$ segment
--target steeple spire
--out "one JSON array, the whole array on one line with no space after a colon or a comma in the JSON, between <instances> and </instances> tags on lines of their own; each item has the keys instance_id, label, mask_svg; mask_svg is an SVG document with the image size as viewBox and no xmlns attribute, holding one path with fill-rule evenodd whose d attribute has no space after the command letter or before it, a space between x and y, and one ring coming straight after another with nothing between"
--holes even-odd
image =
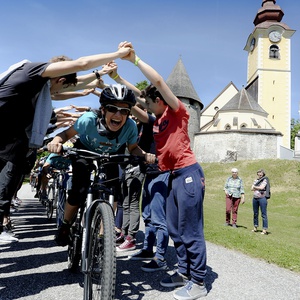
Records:
<instances>
[{"instance_id":1,"label":"steeple spire","mask_svg":"<svg viewBox=\"0 0 300 300\"><path fill-rule=\"evenodd\" d=\"M262 0L262 8L259 9L253 23L254 23L255 26L264 22L272 22L276 23L277 22L281 22L282 19L284 15L284 13L280 6L276 4L276 0Z\"/></svg>"},{"instance_id":2,"label":"steeple spire","mask_svg":"<svg viewBox=\"0 0 300 300\"><path fill-rule=\"evenodd\" d=\"M203 105L200 99L195 90L187 72L184 66L180 54L180 57L176 65L167 79L166 82L172 91L178 98L182 97L183 98L191 99L196 101L199 102L202 110L203 106Z\"/></svg>"}]
</instances>

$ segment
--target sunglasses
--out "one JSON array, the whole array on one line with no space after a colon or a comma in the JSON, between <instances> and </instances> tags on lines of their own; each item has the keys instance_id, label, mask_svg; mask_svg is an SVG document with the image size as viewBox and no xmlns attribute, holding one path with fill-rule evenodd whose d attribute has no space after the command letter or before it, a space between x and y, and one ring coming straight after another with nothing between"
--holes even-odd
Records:
<instances>
[{"instance_id":1,"label":"sunglasses","mask_svg":"<svg viewBox=\"0 0 300 300\"><path fill-rule=\"evenodd\" d=\"M112 105L109 104L105 106L105 110L106 108L108 112L113 113L117 113L119 110L121 114L125 116L126 116L130 113L130 109L128 108L122 108Z\"/></svg>"}]
</instances>

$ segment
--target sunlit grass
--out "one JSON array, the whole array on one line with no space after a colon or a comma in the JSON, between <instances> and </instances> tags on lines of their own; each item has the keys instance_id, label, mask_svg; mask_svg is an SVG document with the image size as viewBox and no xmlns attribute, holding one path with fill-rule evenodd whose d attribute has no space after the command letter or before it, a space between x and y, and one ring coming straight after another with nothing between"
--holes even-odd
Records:
<instances>
[{"instance_id":1,"label":"sunlit grass","mask_svg":"<svg viewBox=\"0 0 300 300\"><path fill-rule=\"evenodd\" d=\"M204 170L206 179L206 191L204 205L205 235L207 241L218 244L230 249L234 249L244 253L250 256L260 258L270 263L273 263L296 272L300 272L300 176L299 172L300 166L300 162L296 161L280 160L258 160L254 161L246 161L223 164L215 163L207 163L201 164ZM267 236L251 232L253 228L252 195L250 188L256 176L256 171L261 168L265 169L266 173L270 180L272 196L269 200L268 207L269 233ZM239 206L238 221L238 229L223 226L225 222L225 197L223 189L226 178L231 175L231 168L238 167L240 177L243 179L245 187L245 195L246 203ZM259 216L260 226L261 231L261 216Z\"/></svg>"}]
</instances>

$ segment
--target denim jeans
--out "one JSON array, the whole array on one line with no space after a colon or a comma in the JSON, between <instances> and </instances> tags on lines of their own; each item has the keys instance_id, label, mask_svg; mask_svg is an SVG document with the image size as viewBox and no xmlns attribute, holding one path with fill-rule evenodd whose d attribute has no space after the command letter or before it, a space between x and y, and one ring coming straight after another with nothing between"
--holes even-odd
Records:
<instances>
[{"instance_id":1,"label":"denim jeans","mask_svg":"<svg viewBox=\"0 0 300 300\"><path fill-rule=\"evenodd\" d=\"M166 215L166 201L168 189L169 172L156 175L146 175L144 186L142 205L142 215L145 225L145 233L143 249L150 251L153 251L153 247L156 240L156 254L155 256L159 259L163 260L168 246L169 236L167 228Z\"/></svg>"},{"instance_id":2,"label":"denim jeans","mask_svg":"<svg viewBox=\"0 0 300 300\"><path fill-rule=\"evenodd\" d=\"M264 197L262 198L253 198L253 202L252 200L253 206L253 221L254 227L258 227L259 223L258 219L259 211L259 207L261 211L261 213L263 226L262 228L266 230L268 229L268 224L267 209L268 200Z\"/></svg>"}]
</instances>

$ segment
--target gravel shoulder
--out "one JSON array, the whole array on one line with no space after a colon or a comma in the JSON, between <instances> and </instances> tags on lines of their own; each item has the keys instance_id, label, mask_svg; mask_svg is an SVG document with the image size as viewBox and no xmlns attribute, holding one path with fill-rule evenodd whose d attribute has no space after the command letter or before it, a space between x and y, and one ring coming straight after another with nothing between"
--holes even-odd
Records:
<instances>
[{"instance_id":1,"label":"gravel shoulder","mask_svg":"<svg viewBox=\"0 0 300 300\"><path fill-rule=\"evenodd\" d=\"M25 300L38 300L42 299L53 300L77 300L83 298L82 279L82 274L71 274L67 269L67 258L66 247L57 247L53 240L56 229L54 221L50 222L46 219L45 210L38 200L33 197L30 187L27 183L20 190L18 196L23 201L18 211L11 216L15 227L14 231L19 239L19 243L9 244L0 243L0 300L20 299ZM300 298L300 274L286 270L260 260L251 258L243 254L207 242L207 267L208 271L206 282L209 293L205 299L224 300L234 299L249 300L253 299L278 300L288 299L295 300ZM167 259L169 268L167 272L163 271L151 273L145 273L140 268L143 262L127 260L132 251L117 253L117 278L116 299L123 300L135 299L144 300L166 300L173 299L173 290L161 287L158 283L167 273L171 274L176 264L176 257L172 241L170 239ZM137 237L137 249L142 248L143 232L143 221Z\"/></svg>"}]
</instances>

